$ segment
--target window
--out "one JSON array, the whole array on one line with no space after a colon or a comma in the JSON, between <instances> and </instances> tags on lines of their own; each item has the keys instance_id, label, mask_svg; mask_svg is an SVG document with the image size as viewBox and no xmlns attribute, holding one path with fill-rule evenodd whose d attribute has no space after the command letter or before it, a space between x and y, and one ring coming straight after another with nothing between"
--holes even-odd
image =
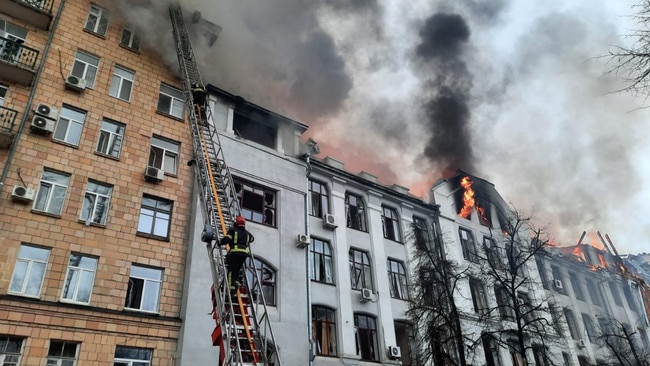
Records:
<instances>
[{"instance_id":1,"label":"window","mask_svg":"<svg viewBox=\"0 0 650 366\"><path fill-rule=\"evenodd\" d=\"M139 219L137 232L140 234L150 235L159 238L168 239L170 226L171 215L174 202L147 195L143 196Z\"/></svg>"},{"instance_id":2,"label":"window","mask_svg":"<svg viewBox=\"0 0 650 366\"><path fill-rule=\"evenodd\" d=\"M133 264L131 270L124 308L153 312L157 312L161 290L163 271L160 269L145 267Z\"/></svg>"},{"instance_id":3,"label":"window","mask_svg":"<svg viewBox=\"0 0 650 366\"><path fill-rule=\"evenodd\" d=\"M23 348L23 338L5 335L0 335L0 365L7 366L19 366Z\"/></svg>"},{"instance_id":4,"label":"window","mask_svg":"<svg viewBox=\"0 0 650 366\"><path fill-rule=\"evenodd\" d=\"M89 13L86 22L84 29L97 34L103 36L105 35L108 27L109 13L104 9L96 5L91 4Z\"/></svg>"},{"instance_id":5,"label":"window","mask_svg":"<svg viewBox=\"0 0 650 366\"><path fill-rule=\"evenodd\" d=\"M71 74L77 77L86 81L86 88L93 88L97 72L99 63L99 58L82 51L77 51L76 55L75 60L72 67Z\"/></svg>"},{"instance_id":6,"label":"window","mask_svg":"<svg viewBox=\"0 0 650 366\"><path fill-rule=\"evenodd\" d=\"M601 306L602 304L602 300L600 287L598 287L592 279L588 278L586 278L586 280L587 290L590 296L591 301L594 305Z\"/></svg>"},{"instance_id":7,"label":"window","mask_svg":"<svg viewBox=\"0 0 650 366\"><path fill-rule=\"evenodd\" d=\"M506 270L505 264L503 260L502 250L498 247L496 242L493 238L487 237L483 237L483 244L484 250L487 256L488 262L491 268L498 270Z\"/></svg>"},{"instance_id":8,"label":"window","mask_svg":"<svg viewBox=\"0 0 650 366\"><path fill-rule=\"evenodd\" d=\"M233 179L236 192L241 209L241 215L250 221L273 227L276 227L276 192L264 187L251 183L236 179Z\"/></svg>"},{"instance_id":9,"label":"window","mask_svg":"<svg viewBox=\"0 0 650 366\"><path fill-rule=\"evenodd\" d=\"M484 284L479 280L474 278L470 278L469 283L474 309L474 312L478 314L483 315L487 314L488 310L487 297L486 298L485 288Z\"/></svg>"},{"instance_id":10,"label":"window","mask_svg":"<svg viewBox=\"0 0 650 366\"><path fill-rule=\"evenodd\" d=\"M550 289L550 285L551 285L548 277L548 273L541 257L537 256L536 255L535 259L538 270L540 277L541 283L544 289Z\"/></svg>"},{"instance_id":11,"label":"window","mask_svg":"<svg viewBox=\"0 0 650 366\"><path fill-rule=\"evenodd\" d=\"M119 159L124 137L125 129L125 125L108 119L104 118L102 122L101 128L97 145L96 152L100 154L110 156Z\"/></svg>"},{"instance_id":12,"label":"window","mask_svg":"<svg viewBox=\"0 0 650 366\"><path fill-rule=\"evenodd\" d=\"M543 346L539 345L533 345L532 349L533 353L534 361L535 366L547 366L549 365L549 361L546 350Z\"/></svg>"},{"instance_id":13,"label":"window","mask_svg":"<svg viewBox=\"0 0 650 366\"><path fill-rule=\"evenodd\" d=\"M354 313L354 322L356 333L356 347L357 353L361 358L361 360L372 361L379 361L379 347L377 333L377 328L376 319L371 316Z\"/></svg>"},{"instance_id":14,"label":"window","mask_svg":"<svg viewBox=\"0 0 650 366\"><path fill-rule=\"evenodd\" d=\"M112 191L113 187L112 186L92 181L89 181L87 187L80 216L80 220L84 221L88 224L93 223L102 225L106 224Z\"/></svg>"},{"instance_id":15,"label":"window","mask_svg":"<svg viewBox=\"0 0 650 366\"><path fill-rule=\"evenodd\" d=\"M401 242L401 233L400 226L399 217L395 209L382 206L382 216L383 230L384 238L395 241Z\"/></svg>"},{"instance_id":16,"label":"window","mask_svg":"<svg viewBox=\"0 0 650 366\"><path fill-rule=\"evenodd\" d=\"M556 305L552 304L549 304L549 314L550 312L553 327L556 333L561 337L563 336L561 315Z\"/></svg>"},{"instance_id":17,"label":"window","mask_svg":"<svg viewBox=\"0 0 650 366\"><path fill-rule=\"evenodd\" d=\"M46 363L46 366L74 366L76 362L77 354L78 343L74 343L61 341L50 341L50 346L48 351L48 355Z\"/></svg>"},{"instance_id":18,"label":"window","mask_svg":"<svg viewBox=\"0 0 650 366\"><path fill-rule=\"evenodd\" d=\"M135 74L131 71L119 66L115 66L115 68L111 85L109 92L110 96L121 99L125 101L130 101L131 93Z\"/></svg>"},{"instance_id":19,"label":"window","mask_svg":"<svg viewBox=\"0 0 650 366\"><path fill-rule=\"evenodd\" d=\"M519 352L511 345L509 348L509 352L511 357L512 365L515 366L526 366L527 364L525 359L523 355Z\"/></svg>"},{"instance_id":20,"label":"window","mask_svg":"<svg viewBox=\"0 0 650 366\"><path fill-rule=\"evenodd\" d=\"M311 210L310 215L316 217L323 218L325 214L329 213L328 189L326 185L317 181L309 180L309 186L310 198Z\"/></svg>"},{"instance_id":21,"label":"window","mask_svg":"<svg viewBox=\"0 0 650 366\"><path fill-rule=\"evenodd\" d=\"M333 273L333 262L331 246L328 242L315 238L311 238L310 255L311 276L311 280L329 284L334 284Z\"/></svg>"},{"instance_id":22,"label":"window","mask_svg":"<svg viewBox=\"0 0 650 366\"><path fill-rule=\"evenodd\" d=\"M464 259L472 261L477 261L476 254L476 247L474 238L472 233L468 230L463 228L459 228L459 234L461 243L462 251Z\"/></svg>"},{"instance_id":23,"label":"window","mask_svg":"<svg viewBox=\"0 0 650 366\"><path fill-rule=\"evenodd\" d=\"M180 143L155 136L153 136L151 140L150 154L148 164L150 167L154 167L163 170L166 174L177 175L178 162L180 149Z\"/></svg>"},{"instance_id":24,"label":"window","mask_svg":"<svg viewBox=\"0 0 650 366\"><path fill-rule=\"evenodd\" d=\"M637 302L635 301L635 297L631 291L629 286L626 282L623 286L623 290L629 309L633 311L638 311Z\"/></svg>"},{"instance_id":25,"label":"window","mask_svg":"<svg viewBox=\"0 0 650 366\"><path fill-rule=\"evenodd\" d=\"M608 284L614 300L616 304L617 305L622 307L623 305L619 292L617 289L616 283L614 281L610 281Z\"/></svg>"},{"instance_id":26,"label":"window","mask_svg":"<svg viewBox=\"0 0 650 366\"><path fill-rule=\"evenodd\" d=\"M27 30L0 19L0 33L5 40L0 41L0 59L9 63L15 63L19 61L22 48L22 46L28 34Z\"/></svg>"},{"instance_id":27,"label":"window","mask_svg":"<svg viewBox=\"0 0 650 366\"><path fill-rule=\"evenodd\" d=\"M8 87L5 85L0 83L0 107L2 107L3 106L5 97L8 90Z\"/></svg>"},{"instance_id":28,"label":"window","mask_svg":"<svg viewBox=\"0 0 650 366\"><path fill-rule=\"evenodd\" d=\"M566 295L566 293L564 281L564 277L561 272L559 267L553 266L551 268L554 283L553 286L554 288L558 293ZM561 286L556 285L561 283Z\"/></svg>"},{"instance_id":29,"label":"window","mask_svg":"<svg viewBox=\"0 0 650 366\"><path fill-rule=\"evenodd\" d=\"M317 354L321 356L337 356L336 324L336 314L334 310L327 307L314 305L312 308L312 327L313 339L316 343L318 347Z\"/></svg>"},{"instance_id":30,"label":"window","mask_svg":"<svg viewBox=\"0 0 650 366\"><path fill-rule=\"evenodd\" d=\"M572 311L569 309L564 309L564 313L571 337L575 340L579 340L581 338L579 333L578 330L576 320L574 316Z\"/></svg>"},{"instance_id":31,"label":"window","mask_svg":"<svg viewBox=\"0 0 650 366\"><path fill-rule=\"evenodd\" d=\"M148 349L121 346L117 346L116 349L114 359L113 366L151 366L152 350Z\"/></svg>"},{"instance_id":32,"label":"window","mask_svg":"<svg viewBox=\"0 0 650 366\"><path fill-rule=\"evenodd\" d=\"M251 291L253 295L253 299L258 302L261 302L261 298L258 294L262 293L267 306L276 306L275 290L276 286L276 271L266 262L258 258L255 259L254 266L249 257L246 263L246 267L248 270L246 273L248 284L255 284ZM261 290L258 283L252 279L253 273L249 270L254 267L258 277L261 282Z\"/></svg>"},{"instance_id":33,"label":"window","mask_svg":"<svg viewBox=\"0 0 650 366\"><path fill-rule=\"evenodd\" d=\"M62 301L69 301L77 303L89 304L92 291L98 262L97 258L73 253L70 257L66 277L62 294Z\"/></svg>"},{"instance_id":34,"label":"window","mask_svg":"<svg viewBox=\"0 0 650 366\"><path fill-rule=\"evenodd\" d=\"M511 301L508 293L505 288L499 286L495 288L495 293L497 304L499 311L499 313L502 319L511 320L515 320L515 315L512 302Z\"/></svg>"},{"instance_id":35,"label":"window","mask_svg":"<svg viewBox=\"0 0 650 366\"><path fill-rule=\"evenodd\" d=\"M582 318L584 325L588 338L591 343L596 343L597 337L592 319L588 314L582 313Z\"/></svg>"},{"instance_id":36,"label":"window","mask_svg":"<svg viewBox=\"0 0 650 366\"><path fill-rule=\"evenodd\" d=\"M394 260L389 258L387 261L389 283L390 287L390 293L392 298L401 299L403 300L408 299L408 293L407 280L406 273L404 265L401 261Z\"/></svg>"},{"instance_id":37,"label":"window","mask_svg":"<svg viewBox=\"0 0 650 366\"><path fill-rule=\"evenodd\" d=\"M123 28L123 29L120 41L120 45L135 51L139 51L141 41L140 36L137 31L127 28Z\"/></svg>"},{"instance_id":38,"label":"window","mask_svg":"<svg viewBox=\"0 0 650 366\"><path fill-rule=\"evenodd\" d=\"M47 264L49 258L50 250L33 246L25 245L21 245L17 258L10 286L9 293L35 297L39 296L44 277Z\"/></svg>"},{"instance_id":39,"label":"window","mask_svg":"<svg viewBox=\"0 0 650 366\"><path fill-rule=\"evenodd\" d=\"M536 319L534 307L531 302L530 296L524 292L517 292L517 304L520 315L523 320L528 323L532 323Z\"/></svg>"},{"instance_id":40,"label":"window","mask_svg":"<svg viewBox=\"0 0 650 366\"><path fill-rule=\"evenodd\" d=\"M573 363L571 357L568 353L564 352L562 352L563 359L564 363L565 366L573 366Z\"/></svg>"},{"instance_id":41,"label":"window","mask_svg":"<svg viewBox=\"0 0 650 366\"><path fill-rule=\"evenodd\" d=\"M481 334L481 338L484 351L486 363L486 366L495 366L500 365L499 355L498 351L498 347L494 339L488 334Z\"/></svg>"},{"instance_id":42,"label":"window","mask_svg":"<svg viewBox=\"0 0 650 366\"><path fill-rule=\"evenodd\" d=\"M360 196L349 193L346 193L345 198L346 211L347 223L347 227L358 230L363 231L367 231L366 224L366 218L365 207L362 199Z\"/></svg>"},{"instance_id":43,"label":"window","mask_svg":"<svg viewBox=\"0 0 650 366\"><path fill-rule=\"evenodd\" d=\"M578 356L579 366L591 366L591 362L589 360L586 356Z\"/></svg>"},{"instance_id":44,"label":"window","mask_svg":"<svg viewBox=\"0 0 650 366\"><path fill-rule=\"evenodd\" d=\"M184 114L184 96L182 91L180 90L164 84L161 84L159 93L159 97L157 107L158 112L178 118L183 120Z\"/></svg>"},{"instance_id":45,"label":"window","mask_svg":"<svg viewBox=\"0 0 650 366\"><path fill-rule=\"evenodd\" d=\"M70 178L70 175L63 173L56 172L45 169L42 175L38 192L34 205L34 210L56 215L60 215L62 211L63 205L67 190Z\"/></svg>"},{"instance_id":46,"label":"window","mask_svg":"<svg viewBox=\"0 0 650 366\"><path fill-rule=\"evenodd\" d=\"M424 218L413 216L413 221L415 232L416 238L420 238L427 241L433 239L430 237L429 228L427 222Z\"/></svg>"},{"instance_id":47,"label":"window","mask_svg":"<svg viewBox=\"0 0 650 366\"><path fill-rule=\"evenodd\" d=\"M353 248L349 250L349 255L352 289L357 290L364 288L373 289L371 276L372 276L370 260L367 253Z\"/></svg>"},{"instance_id":48,"label":"window","mask_svg":"<svg viewBox=\"0 0 650 366\"><path fill-rule=\"evenodd\" d=\"M240 107L234 111L233 122L233 132L238 136L244 139L249 140L272 149L276 149L277 143L277 126L271 125L273 123L273 118L268 113L261 110L252 111L250 110L246 110L242 111Z\"/></svg>"},{"instance_id":49,"label":"window","mask_svg":"<svg viewBox=\"0 0 650 366\"><path fill-rule=\"evenodd\" d=\"M72 108L64 105L61 111L60 116L53 135L53 140L63 142L77 147L79 144L86 114L84 111Z\"/></svg>"},{"instance_id":50,"label":"window","mask_svg":"<svg viewBox=\"0 0 650 366\"><path fill-rule=\"evenodd\" d=\"M584 293L580 283L579 280L578 276L574 273L569 273L569 277L574 294L576 298L576 299L585 301L585 298Z\"/></svg>"}]
</instances>

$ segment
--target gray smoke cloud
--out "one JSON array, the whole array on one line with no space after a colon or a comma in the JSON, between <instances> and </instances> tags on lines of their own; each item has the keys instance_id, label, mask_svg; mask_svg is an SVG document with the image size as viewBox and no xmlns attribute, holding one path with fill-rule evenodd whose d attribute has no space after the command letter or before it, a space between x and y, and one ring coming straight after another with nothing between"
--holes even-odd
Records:
<instances>
[{"instance_id":1,"label":"gray smoke cloud","mask_svg":"<svg viewBox=\"0 0 650 366\"><path fill-rule=\"evenodd\" d=\"M621 41L617 36L626 32L624 15L632 13L631 1L588 0L537 2L530 0L462 1L332 0L319 2L280 0L274 2L183 0L184 8L200 10L202 16L223 28L212 48L200 37L194 44L204 80L270 109L310 125L308 136L318 140L324 153L343 161L349 171L367 170L388 184L398 183L421 195L448 169L461 168L491 181L506 200L535 211L539 220L550 225L560 243L572 244L585 229L608 233L618 247L641 251L637 237L650 233L650 225L645 214L643 193L650 179L642 156L647 156L650 136L644 127L646 110L637 110L642 102L624 94L610 93L624 86L611 76L603 76L608 67L596 57L607 53L608 47ZM125 17L146 28L145 41L172 65L176 63L165 2L153 2L145 8L125 0ZM642 219L630 226L629 217Z\"/></svg>"}]
</instances>

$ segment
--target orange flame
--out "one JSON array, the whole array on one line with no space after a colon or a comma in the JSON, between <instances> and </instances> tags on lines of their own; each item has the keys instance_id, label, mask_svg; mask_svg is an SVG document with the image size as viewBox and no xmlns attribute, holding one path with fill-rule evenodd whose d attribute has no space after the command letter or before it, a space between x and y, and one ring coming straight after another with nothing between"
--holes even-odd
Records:
<instances>
[{"instance_id":1,"label":"orange flame","mask_svg":"<svg viewBox=\"0 0 650 366\"><path fill-rule=\"evenodd\" d=\"M607 268L606 262L605 258L603 254L599 253L598 256L600 263L602 267L603 268Z\"/></svg>"},{"instance_id":2,"label":"orange flame","mask_svg":"<svg viewBox=\"0 0 650 366\"><path fill-rule=\"evenodd\" d=\"M585 260L584 252L580 246L580 245L575 245L577 246L573 249L572 254L578 258L578 260L584 262Z\"/></svg>"},{"instance_id":3,"label":"orange flame","mask_svg":"<svg viewBox=\"0 0 650 366\"><path fill-rule=\"evenodd\" d=\"M468 218L472 211L475 206L475 193L472 187L473 183L468 176L462 178L460 184L462 188L463 186L464 191L463 196L463 207L458 215L464 218Z\"/></svg>"}]
</instances>

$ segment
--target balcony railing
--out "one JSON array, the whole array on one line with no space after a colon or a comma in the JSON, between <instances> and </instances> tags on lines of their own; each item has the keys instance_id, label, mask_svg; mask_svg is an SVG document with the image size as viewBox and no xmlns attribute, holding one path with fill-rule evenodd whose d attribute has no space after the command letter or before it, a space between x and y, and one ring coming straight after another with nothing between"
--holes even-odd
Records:
<instances>
[{"instance_id":1,"label":"balcony railing","mask_svg":"<svg viewBox=\"0 0 650 366\"><path fill-rule=\"evenodd\" d=\"M19 3L21 3L36 9L49 13L51 13L53 6L54 0L15 0Z\"/></svg>"},{"instance_id":2,"label":"balcony railing","mask_svg":"<svg viewBox=\"0 0 650 366\"><path fill-rule=\"evenodd\" d=\"M0 132L8 133L9 134L13 132L18 111L8 108L4 107L0 107Z\"/></svg>"},{"instance_id":3,"label":"balcony railing","mask_svg":"<svg viewBox=\"0 0 650 366\"><path fill-rule=\"evenodd\" d=\"M48 30L52 19L53 18L52 11L55 0L0 0L0 12L3 14L30 25L43 30Z\"/></svg>"},{"instance_id":4,"label":"balcony railing","mask_svg":"<svg viewBox=\"0 0 650 366\"><path fill-rule=\"evenodd\" d=\"M34 71L39 52L38 50L24 46L22 40L12 40L4 37L0 37L0 61Z\"/></svg>"}]
</instances>

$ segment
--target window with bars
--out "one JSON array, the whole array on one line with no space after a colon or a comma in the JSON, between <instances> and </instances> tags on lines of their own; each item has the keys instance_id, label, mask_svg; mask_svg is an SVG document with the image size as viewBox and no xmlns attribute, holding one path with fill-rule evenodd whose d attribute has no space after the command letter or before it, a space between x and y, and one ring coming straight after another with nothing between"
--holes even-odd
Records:
<instances>
[{"instance_id":1,"label":"window with bars","mask_svg":"<svg viewBox=\"0 0 650 366\"><path fill-rule=\"evenodd\" d=\"M354 322L356 333L356 345L357 355L364 361L379 361L379 352L380 354L377 330L377 325L375 317L358 313L354 313Z\"/></svg>"},{"instance_id":2,"label":"window with bars","mask_svg":"<svg viewBox=\"0 0 650 366\"><path fill-rule=\"evenodd\" d=\"M168 240L172 213L173 202L165 199L159 198L153 196L145 195L142 200L138 225L137 233L141 235L150 236L162 239Z\"/></svg>"},{"instance_id":3,"label":"window with bars","mask_svg":"<svg viewBox=\"0 0 650 366\"><path fill-rule=\"evenodd\" d=\"M312 308L312 329L313 339L317 346L317 354L320 356L328 356L337 357L336 318L336 314L335 310L325 306L313 305Z\"/></svg>"},{"instance_id":4,"label":"window with bars","mask_svg":"<svg viewBox=\"0 0 650 366\"><path fill-rule=\"evenodd\" d=\"M347 227L350 228L362 231L367 232L365 206L363 200L360 196L347 192L346 192L345 196L345 200L347 223Z\"/></svg>"},{"instance_id":5,"label":"window with bars","mask_svg":"<svg viewBox=\"0 0 650 366\"><path fill-rule=\"evenodd\" d=\"M332 250L330 244L326 241L311 237L310 254L311 280L318 282L329 284L334 284L333 271L333 263Z\"/></svg>"},{"instance_id":6,"label":"window with bars","mask_svg":"<svg viewBox=\"0 0 650 366\"><path fill-rule=\"evenodd\" d=\"M91 4L89 12L86 21L84 29L93 33L103 36L105 36L108 27L109 17L109 12L105 9L94 4Z\"/></svg>"},{"instance_id":7,"label":"window with bars","mask_svg":"<svg viewBox=\"0 0 650 366\"><path fill-rule=\"evenodd\" d=\"M62 173L46 169L42 174L39 188L33 208L34 210L55 215L60 215L62 211L63 206L68 186L70 179L70 175L66 173Z\"/></svg>"},{"instance_id":8,"label":"window with bars","mask_svg":"<svg viewBox=\"0 0 650 366\"><path fill-rule=\"evenodd\" d=\"M124 308L152 312L158 312L162 283L162 279L163 273L162 269L148 267L132 264L131 268Z\"/></svg>"},{"instance_id":9,"label":"window with bars","mask_svg":"<svg viewBox=\"0 0 650 366\"><path fill-rule=\"evenodd\" d=\"M107 220L110 203L113 187L110 185L89 180L83 202L80 216L80 220L85 222L87 225L92 223L101 225L105 225Z\"/></svg>"},{"instance_id":10,"label":"window with bars","mask_svg":"<svg viewBox=\"0 0 650 366\"><path fill-rule=\"evenodd\" d=\"M80 141L86 115L86 112L69 106L63 105L60 116L55 128L52 139L64 143L75 146L79 146Z\"/></svg>"},{"instance_id":11,"label":"window with bars","mask_svg":"<svg viewBox=\"0 0 650 366\"><path fill-rule=\"evenodd\" d=\"M408 299L408 291L407 278L404 263L400 261L389 258L387 261L388 273L390 289L390 293L392 298L405 300Z\"/></svg>"},{"instance_id":12,"label":"window with bars","mask_svg":"<svg viewBox=\"0 0 650 366\"><path fill-rule=\"evenodd\" d=\"M310 200L311 210L310 215L321 218L325 215L329 213L329 198L328 189L326 185L320 182L309 179L309 184Z\"/></svg>"},{"instance_id":13,"label":"window with bars","mask_svg":"<svg viewBox=\"0 0 650 366\"><path fill-rule=\"evenodd\" d=\"M276 228L276 196L277 192L268 188L256 184L233 178L234 185L241 209L241 214L246 220L262 224Z\"/></svg>"},{"instance_id":14,"label":"window with bars","mask_svg":"<svg viewBox=\"0 0 650 366\"><path fill-rule=\"evenodd\" d=\"M372 274L372 269L369 257L367 253L357 249L351 248L349 252L349 256L351 280L352 289L356 290L360 290L364 288L373 289Z\"/></svg>"},{"instance_id":15,"label":"window with bars","mask_svg":"<svg viewBox=\"0 0 650 366\"><path fill-rule=\"evenodd\" d=\"M382 206L382 226L383 230L384 238L395 241L400 242L402 241L400 223L398 214L396 209L384 206Z\"/></svg>"},{"instance_id":16,"label":"window with bars","mask_svg":"<svg viewBox=\"0 0 650 366\"><path fill-rule=\"evenodd\" d=\"M48 351L48 355L46 359L46 366L74 366L77 361L77 354L79 343L74 342L58 341L50 341L50 346Z\"/></svg>"},{"instance_id":17,"label":"window with bars","mask_svg":"<svg viewBox=\"0 0 650 366\"><path fill-rule=\"evenodd\" d=\"M75 57L75 60L72 67L71 74L77 77L86 81L86 87L92 89L95 81L99 63L100 58L83 51L78 50Z\"/></svg>"},{"instance_id":18,"label":"window with bars","mask_svg":"<svg viewBox=\"0 0 650 366\"><path fill-rule=\"evenodd\" d=\"M94 282L98 259L90 256L80 254L72 253L69 259L68 267L61 298L62 301L85 304L89 304Z\"/></svg>"},{"instance_id":19,"label":"window with bars","mask_svg":"<svg viewBox=\"0 0 650 366\"><path fill-rule=\"evenodd\" d=\"M9 289L9 293L33 297L39 297L49 257L50 251L49 249L23 244L20 248L16 261Z\"/></svg>"},{"instance_id":20,"label":"window with bars","mask_svg":"<svg viewBox=\"0 0 650 366\"><path fill-rule=\"evenodd\" d=\"M125 125L121 123L104 118L102 122L97 144L96 151L99 154L109 156L115 158L119 158L120 156L121 150L123 143L125 131Z\"/></svg>"}]
</instances>

